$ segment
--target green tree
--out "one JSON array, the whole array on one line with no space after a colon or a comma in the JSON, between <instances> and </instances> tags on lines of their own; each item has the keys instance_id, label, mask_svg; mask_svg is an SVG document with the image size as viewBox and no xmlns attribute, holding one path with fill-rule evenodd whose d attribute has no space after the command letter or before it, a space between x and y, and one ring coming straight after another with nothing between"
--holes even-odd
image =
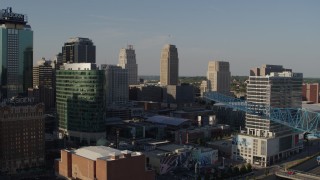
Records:
<instances>
[{"instance_id":1,"label":"green tree","mask_svg":"<svg viewBox=\"0 0 320 180\"><path fill-rule=\"evenodd\" d=\"M246 173L247 171L247 169L245 165L243 163L242 166L240 168L240 174L242 175Z\"/></svg>"},{"instance_id":2,"label":"green tree","mask_svg":"<svg viewBox=\"0 0 320 180\"><path fill-rule=\"evenodd\" d=\"M240 172L239 167L235 166L233 169L233 174L234 176L239 175Z\"/></svg>"},{"instance_id":3,"label":"green tree","mask_svg":"<svg viewBox=\"0 0 320 180\"><path fill-rule=\"evenodd\" d=\"M252 170L252 166L249 162L246 167L247 171L247 172L251 172Z\"/></svg>"}]
</instances>

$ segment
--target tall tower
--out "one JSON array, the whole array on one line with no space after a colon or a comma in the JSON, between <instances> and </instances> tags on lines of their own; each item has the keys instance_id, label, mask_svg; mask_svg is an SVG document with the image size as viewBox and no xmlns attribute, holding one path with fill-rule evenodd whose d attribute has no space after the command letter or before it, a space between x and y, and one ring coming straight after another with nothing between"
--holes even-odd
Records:
<instances>
[{"instance_id":1,"label":"tall tower","mask_svg":"<svg viewBox=\"0 0 320 180\"><path fill-rule=\"evenodd\" d=\"M119 62L118 66L120 66L124 69L127 69L128 71L128 81L129 85L136 85L138 82L138 66L136 63L136 55L132 45L128 45L127 48L123 48L120 50L119 57Z\"/></svg>"},{"instance_id":2,"label":"tall tower","mask_svg":"<svg viewBox=\"0 0 320 180\"><path fill-rule=\"evenodd\" d=\"M27 16L23 14L13 13L11 7L9 8L0 10L0 98L10 98L19 94L20 93L26 93L28 88L32 87L32 78L33 56L33 31L31 30L31 26L27 24Z\"/></svg>"},{"instance_id":3,"label":"tall tower","mask_svg":"<svg viewBox=\"0 0 320 180\"><path fill-rule=\"evenodd\" d=\"M63 63L68 63L66 62L73 63L96 63L96 48L92 41L88 38L85 38L77 37L75 38L71 38L66 42L62 48Z\"/></svg>"},{"instance_id":4,"label":"tall tower","mask_svg":"<svg viewBox=\"0 0 320 180\"><path fill-rule=\"evenodd\" d=\"M220 93L229 93L230 91L230 77L231 79L230 67L229 62L219 61L209 61L208 66L207 76L208 82L208 90L211 91L216 91Z\"/></svg>"},{"instance_id":5,"label":"tall tower","mask_svg":"<svg viewBox=\"0 0 320 180\"><path fill-rule=\"evenodd\" d=\"M286 158L292 154L300 151L303 147L302 141L299 138L298 132L294 132L291 128L275 122L260 114L256 114L246 113L246 132L243 134L239 134L233 138L234 144L232 148L233 154L233 159L244 160L250 163L259 165L264 167ZM247 85L247 102L261 105L257 108L264 110L269 107L274 108L301 108L302 100L302 82L303 78L302 73L294 73L290 70L281 72L276 68L274 73L271 67L268 73L263 73L259 76L249 76L249 82Z\"/></svg>"},{"instance_id":6,"label":"tall tower","mask_svg":"<svg viewBox=\"0 0 320 180\"><path fill-rule=\"evenodd\" d=\"M105 137L105 113L104 92L103 86L104 80L104 75L103 71L97 69L96 64L86 63L72 63L63 65L56 73L56 99L57 115L59 123L59 136L61 137L65 136L70 138L71 141L82 144L95 144L96 141L102 137Z\"/></svg>"},{"instance_id":7,"label":"tall tower","mask_svg":"<svg viewBox=\"0 0 320 180\"><path fill-rule=\"evenodd\" d=\"M128 70L115 65L110 65L102 64L100 69L104 70L105 74L105 79L104 88L106 95L105 94L106 101L106 105L109 106L116 105L121 105L126 104L129 100L129 95L128 74Z\"/></svg>"},{"instance_id":8,"label":"tall tower","mask_svg":"<svg viewBox=\"0 0 320 180\"><path fill-rule=\"evenodd\" d=\"M179 67L179 63L178 52L176 47L177 46L168 44L164 46L161 53L160 66L160 84L164 86L169 85L178 85Z\"/></svg>"}]
</instances>

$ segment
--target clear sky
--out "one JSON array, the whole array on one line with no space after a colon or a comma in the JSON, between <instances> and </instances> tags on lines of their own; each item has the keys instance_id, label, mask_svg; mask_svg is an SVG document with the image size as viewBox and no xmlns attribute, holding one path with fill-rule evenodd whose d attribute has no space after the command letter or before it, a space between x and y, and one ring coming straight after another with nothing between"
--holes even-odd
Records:
<instances>
[{"instance_id":1,"label":"clear sky","mask_svg":"<svg viewBox=\"0 0 320 180\"><path fill-rule=\"evenodd\" d=\"M291 68L296 72L303 72L305 77L320 77L320 0L314 0L203 0L199 1L191 0L160 0L156 1L148 0L66 0L0 0L1 8L12 7L13 12L27 14L29 22L34 32L34 62L43 57L51 60L61 49L64 43L71 37L87 37L93 40L96 47L97 63L118 64L119 49L130 43L135 46L139 75L159 75L160 65L160 53L164 44L169 43L177 46L179 55L179 76L206 76L208 61L212 60L229 61L232 75L248 75L250 68L266 64L280 64L287 68Z\"/></svg>"}]
</instances>

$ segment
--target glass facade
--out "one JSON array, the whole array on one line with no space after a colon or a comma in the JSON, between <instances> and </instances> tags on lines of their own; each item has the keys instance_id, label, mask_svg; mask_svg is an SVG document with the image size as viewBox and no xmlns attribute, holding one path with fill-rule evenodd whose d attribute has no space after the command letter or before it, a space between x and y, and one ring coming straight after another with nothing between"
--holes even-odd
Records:
<instances>
[{"instance_id":1,"label":"glass facade","mask_svg":"<svg viewBox=\"0 0 320 180\"><path fill-rule=\"evenodd\" d=\"M57 112L59 123L59 129L67 131L88 132L104 132L105 130L104 122L105 118L105 108L103 94L103 88L104 72L100 70L58 70L56 73L56 100Z\"/></svg>"},{"instance_id":2,"label":"glass facade","mask_svg":"<svg viewBox=\"0 0 320 180\"><path fill-rule=\"evenodd\" d=\"M32 78L33 56L33 33L31 28L17 25L16 26L2 25L0 28L0 85L1 87L0 98L9 98L17 95L20 93L26 93L28 88L32 86Z\"/></svg>"}]
</instances>

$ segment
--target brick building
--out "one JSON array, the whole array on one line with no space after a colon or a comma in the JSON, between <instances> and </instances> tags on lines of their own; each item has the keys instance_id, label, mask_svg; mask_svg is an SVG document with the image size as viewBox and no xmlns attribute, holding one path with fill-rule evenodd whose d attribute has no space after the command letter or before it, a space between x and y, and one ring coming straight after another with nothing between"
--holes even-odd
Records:
<instances>
[{"instance_id":1,"label":"brick building","mask_svg":"<svg viewBox=\"0 0 320 180\"><path fill-rule=\"evenodd\" d=\"M303 101L311 101L313 103L318 103L320 102L319 99L319 83L311 83L313 84L305 83L307 84L303 84L302 89L302 95Z\"/></svg>"},{"instance_id":2,"label":"brick building","mask_svg":"<svg viewBox=\"0 0 320 180\"><path fill-rule=\"evenodd\" d=\"M61 150L61 159L57 160L55 164L55 170L58 175L66 178L73 179L94 180L92 179L105 180L121 180L132 179L155 180L155 172L151 170L146 169L145 155L139 152L132 152L127 150L123 151L103 146L90 146L74 150Z\"/></svg>"},{"instance_id":3,"label":"brick building","mask_svg":"<svg viewBox=\"0 0 320 180\"><path fill-rule=\"evenodd\" d=\"M44 112L45 108L43 103L38 104L33 102L32 99L26 98L15 98L0 103L0 163L1 161L0 169L0 173L9 174L16 174L22 171L26 171L43 166L44 164L45 149L44 124Z\"/></svg>"}]
</instances>

